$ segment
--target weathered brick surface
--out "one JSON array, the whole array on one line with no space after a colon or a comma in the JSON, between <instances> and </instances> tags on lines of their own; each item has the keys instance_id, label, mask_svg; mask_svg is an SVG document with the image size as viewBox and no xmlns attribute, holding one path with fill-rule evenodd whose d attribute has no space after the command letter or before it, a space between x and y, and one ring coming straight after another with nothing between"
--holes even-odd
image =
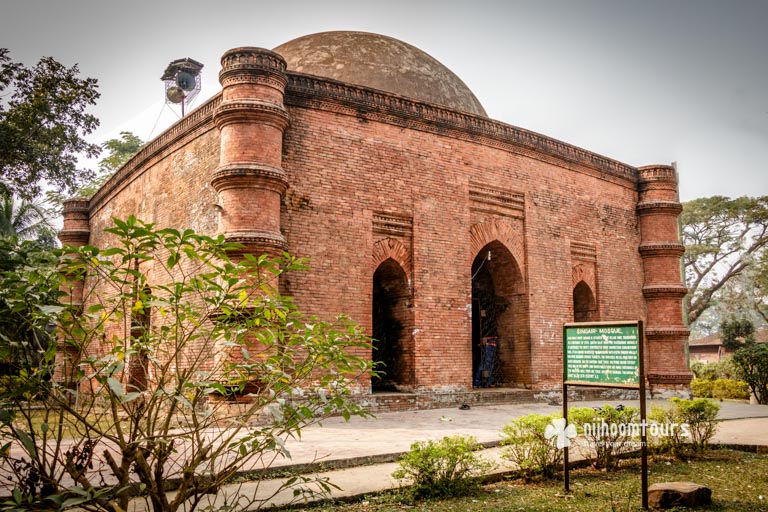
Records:
<instances>
[{"instance_id":1,"label":"weathered brick surface","mask_svg":"<svg viewBox=\"0 0 768 512\"><path fill-rule=\"evenodd\" d=\"M141 153L103 190L90 203L91 243L109 244L103 230L111 218L136 214L161 226L188 227L206 233L268 232L284 239L291 254L311 259L312 271L289 275L282 285L304 311L323 317L344 313L371 330L374 273L390 257L401 267L408 285L394 315L403 323L401 387L418 392L454 392L472 388L472 265L478 255L493 253L488 266L497 293L509 304L499 323L503 384L546 389L558 386L562 373L562 323L574 321L574 288L581 282L589 286L596 310L589 313L602 321L640 319L656 330L648 356L649 370L674 387L687 378L681 306L675 290L653 288L681 288L679 261L677 232L676 187L667 171L639 170L508 125L338 83L281 71L273 58L262 78L223 75L224 101L218 96L189 116L189 125L170 129L149 155ZM261 181L227 178L227 187L211 180L222 168L255 165L278 169ZM283 114L226 114L227 102L247 103L253 99L285 108L290 125L282 126ZM276 172L288 182L285 192ZM282 97L280 77L288 84ZM641 244L667 246L641 249ZM269 86L251 83L269 79Z\"/></svg>"}]
</instances>

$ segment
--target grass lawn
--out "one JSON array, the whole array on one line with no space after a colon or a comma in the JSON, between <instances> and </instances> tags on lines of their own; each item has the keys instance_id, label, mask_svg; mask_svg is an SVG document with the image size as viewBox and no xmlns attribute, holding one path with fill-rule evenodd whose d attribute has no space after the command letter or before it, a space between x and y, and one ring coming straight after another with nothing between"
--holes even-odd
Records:
<instances>
[{"instance_id":1,"label":"grass lawn","mask_svg":"<svg viewBox=\"0 0 768 512\"><path fill-rule=\"evenodd\" d=\"M556 512L560 511L611 512L642 510L640 492L640 468L639 459L623 461L620 469L610 474L589 468L571 470L571 495L564 495L562 480L531 482L511 480L488 484L476 495L451 499L410 502L399 492L367 497L362 501L346 504L327 504L291 510L357 512L410 510L415 512L472 511L497 511L502 512L527 511ZM703 510L743 512L768 511L768 456L727 450L714 450L688 462L662 459L649 460L650 473L649 484L668 481L691 481L709 486L712 490L713 504Z\"/></svg>"}]
</instances>

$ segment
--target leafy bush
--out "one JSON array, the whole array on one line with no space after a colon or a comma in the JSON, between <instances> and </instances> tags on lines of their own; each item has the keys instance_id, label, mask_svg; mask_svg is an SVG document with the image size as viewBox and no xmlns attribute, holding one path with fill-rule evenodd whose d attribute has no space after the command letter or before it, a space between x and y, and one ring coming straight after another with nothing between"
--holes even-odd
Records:
<instances>
[{"instance_id":1,"label":"leafy bush","mask_svg":"<svg viewBox=\"0 0 768 512\"><path fill-rule=\"evenodd\" d=\"M636 448L636 441L640 434L639 427L639 409L632 407L614 407L606 405L601 409L582 407L572 408L569 412L569 423L575 424L579 432L585 436L588 450L584 454L585 458L592 461L595 466L609 470L615 468L618 462L618 455L631 451Z\"/></svg>"},{"instance_id":2,"label":"leafy bush","mask_svg":"<svg viewBox=\"0 0 768 512\"><path fill-rule=\"evenodd\" d=\"M37 369L41 364L43 355L53 339L50 332L51 326L51 311L60 310L60 292L61 277L57 269L58 258L53 252L45 249L39 243L30 241L18 241L15 237L0 237L0 365L5 375L16 375L29 369Z\"/></svg>"},{"instance_id":3,"label":"leafy bush","mask_svg":"<svg viewBox=\"0 0 768 512\"><path fill-rule=\"evenodd\" d=\"M714 381L701 378L693 378L690 385L692 393L694 397L705 398L712 398L713 387Z\"/></svg>"},{"instance_id":4,"label":"leafy bush","mask_svg":"<svg viewBox=\"0 0 768 512\"><path fill-rule=\"evenodd\" d=\"M694 397L701 398L730 399L748 399L750 392L748 384L743 381L732 379L725 379L707 380L695 378L691 382L691 389Z\"/></svg>"},{"instance_id":5,"label":"leafy bush","mask_svg":"<svg viewBox=\"0 0 768 512\"><path fill-rule=\"evenodd\" d=\"M733 361L738 370L738 375L740 379L746 382L759 404L768 404L768 344L757 344L738 350L733 356Z\"/></svg>"},{"instance_id":6,"label":"leafy bush","mask_svg":"<svg viewBox=\"0 0 768 512\"><path fill-rule=\"evenodd\" d=\"M717 379L712 384L712 398L719 399L748 399L750 395L749 385L743 381L731 379Z\"/></svg>"},{"instance_id":7,"label":"leafy bush","mask_svg":"<svg viewBox=\"0 0 768 512\"><path fill-rule=\"evenodd\" d=\"M690 368L695 378L704 380L713 381L719 379L733 379L737 377L738 370L731 357L727 357L717 362L706 362L696 361L691 363Z\"/></svg>"},{"instance_id":8,"label":"leafy bush","mask_svg":"<svg viewBox=\"0 0 768 512\"><path fill-rule=\"evenodd\" d=\"M154 512L196 511L205 495L215 494L240 470L270 464L278 457L289 457L284 441L329 414L367 415L350 397L371 376L370 343L361 328L343 317L326 321L305 317L290 298L278 294L277 285L282 274L304 268L303 262L287 255L279 259L248 255L229 258L243 247L187 230L159 229L132 217L107 229L116 245L105 250L90 246L63 248L56 266L72 286L86 278L84 308L77 304L49 305L46 297L60 292L57 280L44 281L49 270L26 265L23 273L0 273L0 298L13 307L36 312L35 325L56 326L55 338L61 343L49 343L19 381L0 395L0 434L4 456L0 494L14 498L5 504L16 511L76 507L91 511L128 510L131 498L140 493ZM268 504L270 496L235 494L233 510L254 510ZM48 283L41 303L35 306L29 283ZM247 395L247 401L234 407L221 398L232 390ZM310 477L296 477L286 480L287 487L297 487ZM47 399L32 403L27 393L44 393ZM297 500L313 491L293 488ZM318 481L320 492L329 490L327 482ZM65 428L76 434L62 442ZM173 496L167 493L170 482L175 484Z\"/></svg>"},{"instance_id":9,"label":"leafy bush","mask_svg":"<svg viewBox=\"0 0 768 512\"><path fill-rule=\"evenodd\" d=\"M21 370L19 375L8 375L0 376L0 397L15 394L19 394L19 396L26 400L32 400L44 398L44 389L38 389L30 388L30 382L27 370Z\"/></svg>"},{"instance_id":10,"label":"leafy bush","mask_svg":"<svg viewBox=\"0 0 768 512\"><path fill-rule=\"evenodd\" d=\"M547 478L552 476L562 467L563 451L556 446L554 438L547 439L545 433L547 426L561 416L557 414L545 415L539 414L530 414L512 420L503 426L501 437L501 443L505 448L502 453L502 457L514 463L524 477L529 478L540 473Z\"/></svg>"},{"instance_id":11,"label":"leafy bush","mask_svg":"<svg viewBox=\"0 0 768 512\"><path fill-rule=\"evenodd\" d=\"M708 446L709 442L716 432L718 422L717 418L720 408L718 404L706 399L699 399L687 400L674 397L676 398L669 399L674 403L679 418L682 424L687 424L690 430L691 443L695 451L704 451Z\"/></svg>"},{"instance_id":12,"label":"leafy bush","mask_svg":"<svg viewBox=\"0 0 768 512\"><path fill-rule=\"evenodd\" d=\"M449 436L437 441L417 442L412 444L409 452L402 455L398 461L400 467L391 475L396 479L409 481L412 485L409 491L415 499L464 495L478 489L480 482L475 477L493 468L492 463L479 457L475 452L481 447L473 437Z\"/></svg>"},{"instance_id":13,"label":"leafy bush","mask_svg":"<svg viewBox=\"0 0 768 512\"><path fill-rule=\"evenodd\" d=\"M23 383L23 378L16 375L2 375L0 378L0 395L4 395L10 391L19 387L19 385Z\"/></svg>"},{"instance_id":14,"label":"leafy bush","mask_svg":"<svg viewBox=\"0 0 768 512\"><path fill-rule=\"evenodd\" d=\"M661 451L679 457L691 452L701 452L707 449L710 441L717 431L717 416L720 408L718 404L704 398L698 398L691 400L676 398L670 398L671 407L653 406L649 420L654 423L650 428L650 437L655 446Z\"/></svg>"}]
</instances>

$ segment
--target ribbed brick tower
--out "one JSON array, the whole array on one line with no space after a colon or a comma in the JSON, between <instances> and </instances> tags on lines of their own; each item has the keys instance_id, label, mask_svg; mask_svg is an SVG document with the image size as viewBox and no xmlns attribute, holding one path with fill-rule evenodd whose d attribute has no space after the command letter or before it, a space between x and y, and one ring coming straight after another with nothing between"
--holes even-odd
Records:
<instances>
[{"instance_id":1,"label":"ribbed brick tower","mask_svg":"<svg viewBox=\"0 0 768 512\"><path fill-rule=\"evenodd\" d=\"M59 239L63 245L82 246L87 244L90 238L89 199L80 197L64 200L62 213L63 217L63 227L59 234ZM72 346L62 343L57 352L56 374L54 378L69 385L74 385L72 371L74 367L70 363ZM79 310L83 306L84 279L67 279L63 283L61 290L66 294L61 299L62 303L70 304Z\"/></svg>"},{"instance_id":2,"label":"ribbed brick tower","mask_svg":"<svg viewBox=\"0 0 768 512\"><path fill-rule=\"evenodd\" d=\"M639 168L638 188L639 198L637 209L641 233L641 243L639 249L643 261L644 275L643 294L647 305L646 340L646 365L651 392L656 395L687 392L691 376L687 362L686 344L689 333L684 321L682 300L687 290L682 281L680 259L685 249L679 239L679 228L678 217L682 210L678 197L676 170L672 166L654 165Z\"/></svg>"},{"instance_id":3,"label":"ribbed brick tower","mask_svg":"<svg viewBox=\"0 0 768 512\"><path fill-rule=\"evenodd\" d=\"M276 255L286 248L286 242L280 230L280 208L282 196L287 187L286 173L282 168L283 132L290 122L283 101L286 83L286 61L279 55L263 48L242 47L227 51L221 58L222 68L219 77L222 88L222 100L214 114L214 120L220 132L220 162L210 182L219 194L221 210L219 230L230 241L243 244L245 253Z\"/></svg>"},{"instance_id":4,"label":"ribbed brick tower","mask_svg":"<svg viewBox=\"0 0 768 512\"><path fill-rule=\"evenodd\" d=\"M63 245L80 246L86 245L89 241L90 235L89 212L89 199L80 197L76 197L64 201L62 210L63 222L63 227L59 234L59 239ZM67 303L78 307L82 306L83 298L83 288L84 284L82 280L68 280L65 284L64 291L68 294L61 300Z\"/></svg>"}]
</instances>

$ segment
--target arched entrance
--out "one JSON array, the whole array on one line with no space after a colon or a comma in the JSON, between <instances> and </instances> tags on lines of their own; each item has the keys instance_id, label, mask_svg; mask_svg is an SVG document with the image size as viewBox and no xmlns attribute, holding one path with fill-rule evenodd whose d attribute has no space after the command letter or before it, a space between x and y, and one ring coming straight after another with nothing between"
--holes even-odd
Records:
<instances>
[{"instance_id":1,"label":"arched entrance","mask_svg":"<svg viewBox=\"0 0 768 512\"><path fill-rule=\"evenodd\" d=\"M413 345L412 341L413 317L410 305L410 292L406 275L401 266L394 259L390 258L380 264L373 276L373 307L372 311L373 339L372 359L381 375L371 380L373 391L401 391L410 390L413 385Z\"/></svg>"},{"instance_id":2,"label":"arched entrance","mask_svg":"<svg viewBox=\"0 0 768 512\"><path fill-rule=\"evenodd\" d=\"M595 296L587 283L582 280L577 283L573 290L573 300L574 322L588 322L599 321L599 316Z\"/></svg>"},{"instance_id":3,"label":"arched entrance","mask_svg":"<svg viewBox=\"0 0 768 512\"><path fill-rule=\"evenodd\" d=\"M521 382L525 369L521 367L525 362L520 360L526 352L517 348L527 342L527 299L524 292L524 285L519 266L507 248L498 241L493 241L484 246L477 254L472 265L472 375L474 387L484 387L515 384Z\"/></svg>"}]
</instances>

